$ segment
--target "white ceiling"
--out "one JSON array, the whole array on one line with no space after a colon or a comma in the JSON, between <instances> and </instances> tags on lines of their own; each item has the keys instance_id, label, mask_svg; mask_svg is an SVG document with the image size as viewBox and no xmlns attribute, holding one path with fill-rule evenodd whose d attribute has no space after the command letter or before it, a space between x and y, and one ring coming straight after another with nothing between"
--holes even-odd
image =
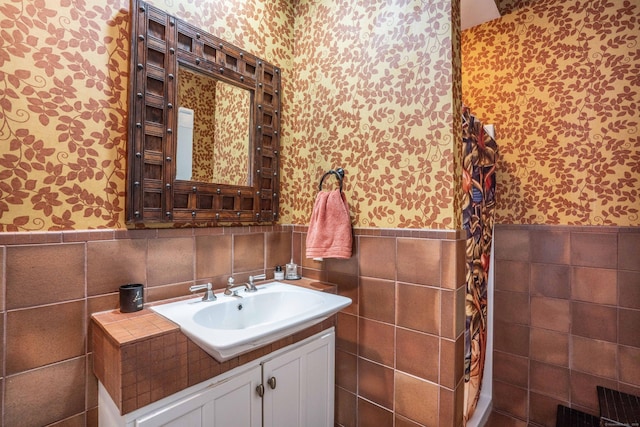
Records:
<instances>
[{"instance_id":1,"label":"white ceiling","mask_svg":"<svg viewBox=\"0 0 640 427\"><path fill-rule=\"evenodd\" d=\"M463 30L500 17L500 14L494 0L461 0L461 29Z\"/></svg>"}]
</instances>

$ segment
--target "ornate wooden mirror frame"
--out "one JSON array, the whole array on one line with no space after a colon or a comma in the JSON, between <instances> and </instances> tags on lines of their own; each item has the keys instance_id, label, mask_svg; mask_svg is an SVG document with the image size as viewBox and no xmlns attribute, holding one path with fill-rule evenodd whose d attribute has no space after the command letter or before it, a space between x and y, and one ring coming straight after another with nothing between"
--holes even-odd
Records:
<instances>
[{"instance_id":1,"label":"ornate wooden mirror frame","mask_svg":"<svg viewBox=\"0 0 640 427\"><path fill-rule=\"evenodd\" d=\"M127 223L136 226L165 226L169 223L179 226L220 225L274 222L278 217L280 110L280 72L278 68L141 0L131 0L131 50L127 198ZM251 91L249 143L249 181L247 186L176 180L176 165L178 112L177 75L180 65Z\"/></svg>"}]
</instances>

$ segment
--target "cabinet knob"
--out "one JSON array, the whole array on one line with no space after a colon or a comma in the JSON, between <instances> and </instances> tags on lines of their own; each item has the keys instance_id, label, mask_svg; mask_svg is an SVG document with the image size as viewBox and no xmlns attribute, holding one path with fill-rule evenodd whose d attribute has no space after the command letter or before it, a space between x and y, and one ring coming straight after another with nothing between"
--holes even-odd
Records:
<instances>
[{"instance_id":1,"label":"cabinet knob","mask_svg":"<svg viewBox=\"0 0 640 427\"><path fill-rule=\"evenodd\" d=\"M276 387L276 378L274 377L270 377L267 382L271 389L275 389Z\"/></svg>"},{"instance_id":2,"label":"cabinet knob","mask_svg":"<svg viewBox=\"0 0 640 427\"><path fill-rule=\"evenodd\" d=\"M264 395L264 386L261 384L256 387L257 394L258 392L259 397L263 397Z\"/></svg>"}]
</instances>

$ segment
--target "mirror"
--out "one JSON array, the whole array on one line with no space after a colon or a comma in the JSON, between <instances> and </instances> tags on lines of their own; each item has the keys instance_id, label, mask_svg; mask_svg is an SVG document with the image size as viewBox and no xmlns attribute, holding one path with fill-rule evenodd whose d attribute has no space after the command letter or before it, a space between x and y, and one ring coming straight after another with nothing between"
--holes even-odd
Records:
<instances>
[{"instance_id":1,"label":"mirror","mask_svg":"<svg viewBox=\"0 0 640 427\"><path fill-rule=\"evenodd\" d=\"M137 227L196 226L266 223L277 221L278 215L280 115L280 70L267 62L173 16L141 0L132 0L131 17L131 49L127 195L127 224Z\"/></svg>"},{"instance_id":2,"label":"mirror","mask_svg":"<svg viewBox=\"0 0 640 427\"><path fill-rule=\"evenodd\" d=\"M245 186L250 185L250 138L251 92L179 64L177 77L178 117L176 164L176 180L182 180Z\"/></svg>"}]
</instances>

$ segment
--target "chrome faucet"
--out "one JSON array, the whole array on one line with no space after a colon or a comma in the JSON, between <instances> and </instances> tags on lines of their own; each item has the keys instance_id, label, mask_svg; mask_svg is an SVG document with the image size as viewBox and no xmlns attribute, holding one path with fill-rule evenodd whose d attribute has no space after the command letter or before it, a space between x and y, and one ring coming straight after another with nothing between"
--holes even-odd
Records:
<instances>
[{"instance_id":1,"label":"chrome faucet","mask_svg":"<svg viewBox=\"0 0 640 427\"><path fill-rule=\"evenodd\" d=\"M212 290L212 286L211 282L206 284L198 285L194 285L189 288L190 292L195 292L203 289L207 289L202 299L202 301L214 301L217 299L215 295Z\"/></svg>"},{"instance_id":2,"label":"chrome faucet","mask_svg":"<svg viewBox=\"0 0 640 427\"><path fill-rule=\"evenodd\" d=\"M224 292L224 294L228 296L232 296L241 297L238 293L237 288L244 287L246 292L254 292L258 290L254 284L254 280L262 280L266 279L266 274L260 274L262 275L249 276L249 282L247 283L235 286L234 285L235 280L230 276L227 282L227 286Z\"/></svg>"}]
</instances>

